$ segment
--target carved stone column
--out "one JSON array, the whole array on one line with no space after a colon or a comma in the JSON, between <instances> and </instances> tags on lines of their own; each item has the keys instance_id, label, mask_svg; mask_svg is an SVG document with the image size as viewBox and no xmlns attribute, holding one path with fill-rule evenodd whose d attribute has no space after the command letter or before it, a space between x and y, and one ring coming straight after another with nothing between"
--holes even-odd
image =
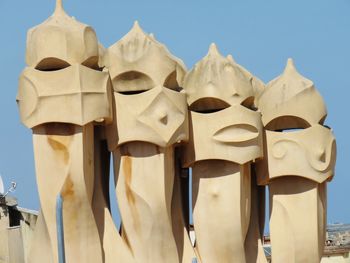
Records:
<instances>
[{"instance_id":1,"label":"carved stone column","mask_svg":"<svg viewBox=\"0 0 350 263\"><path fill-rule=\"evenodd\" d=\"M66 262L99 262L103 262L101 246L96 223L91 205L93 197L94 179L94 129L95 121L101 123L111 119L109 75L100 71L97 65L99 56L98 49L98 44L94 30L70 17L63 10L61 1L58 0L54 14L41 24L29 30L27 44L27 61L28 67L22 72L19 82L19 89L17 98L22 122L29 128L33 129L33 139L36 173L41 208L34 240L32 246L32 252L29 257L29 262L58 262L57 243L56 208L56 199L58 195L62 195L63 203L64 238L66 257Z\"/></svg>"},{"instance_id":2,"label":"carved stone column","mask_svg":"<svg viewBox=\"0 0 350 263\"><path fill-rule=\"evenodd\" d=\"M224 58L218 53L216 46L212 44L208 54L186 75L184 86L190 111L190 143L185 147L183 165L193 169L193 218L197 244L200 257L203 263L226 262L245 262L245 256L244 243L248 229L250 217L251 197L251 162L258 158L262 157L262 128L260 114L253 110L254 95L253 78L248 72L234 62L231 56Z\"/></svg>"},{"instance_id":3,"label":"carved stone column","mask_svg":"<svg viewBox=\"0 0 350 263\"><path fill-rule=\"evenodd\" d=\"M115 116L115 122L108 129L109 150L113 152L117 196L123 225L123 236L135 258L136 262L190 262L193 258L183 259L188 254L182 252L185 246L192 250L189 239L181 244L176 243L175 235L182 235L179 240L183 240L183 233L173 233L171 208L172 202L175 171L174 146L188 139L188 118L185 93L180 93L180 86L185 70L181 61L171 55L165 46L156 41L153 36L144 33L136 21L131 31L115 44L108 48L104 61L112 80L114 92Z\"/></svg>"},{"instance_id":4,"label":"carved stone column","mask_svg":"<svg viewBox=\"0 0 350 263\"><path fill-rule=\"evenodd\" d=\"M266 158L258 165L259 184L269 184L270 196L270 228L272 251L272 261L277 262L320 262L324 248L326 220L326 182L331 180L334 174L336 151L335 139L330 129L322 125L326 115L326 110L324 102L311 81L300 75L295 68L292 60L288 60L286 68L283 74L269 83L259 99L259 108L262 114L262 120L265 127Z\"/></svg>"}]
</instances>

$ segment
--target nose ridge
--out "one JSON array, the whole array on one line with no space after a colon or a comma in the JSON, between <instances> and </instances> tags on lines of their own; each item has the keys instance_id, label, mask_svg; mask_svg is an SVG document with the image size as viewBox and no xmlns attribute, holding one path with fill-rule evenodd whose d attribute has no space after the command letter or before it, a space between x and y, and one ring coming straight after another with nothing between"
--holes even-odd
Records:
<instances>
[{"instance_id":1,"label":"nose ridge","mask_svg":"<svg viewBox=\"0 0 350 263\"><path fill-rule=\"evenodd\" d=\"M159 116L159 117L158 119L161 124L166 125L167 125L168 121L168 113L164 112Z\"/></svg>"},{"instance_id":2,"label":"nose ridge","mask_svg":"<svg viewBox=\"0 0 350 263\"><path fill-rule=\"evenodd\" d=\"M325 163L326 161L326 155L324 150L323 149L322 153L319 154L319 156L318 160L321 162Z\"/></svg>"},{"instance_id":3,"label":"nose ridge","mask_svg":"<svg viewBox=\"0 0 350 263\"><path fill-rule=\"evenodd\" d=\"M333 169L334 169L335 165L336 153L336 142L334 137L332 135L332 138L327 145L324 145L321 150L317 153L316 158L317 161L312 161L312 158L310 159L312 167L318 171L323 172Z\"/></svg>"}]
</instances>

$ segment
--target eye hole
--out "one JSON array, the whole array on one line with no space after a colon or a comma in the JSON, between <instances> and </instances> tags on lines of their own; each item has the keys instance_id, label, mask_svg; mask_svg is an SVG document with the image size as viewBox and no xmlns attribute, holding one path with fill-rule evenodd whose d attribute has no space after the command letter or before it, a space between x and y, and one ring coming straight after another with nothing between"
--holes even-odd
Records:
<instances>
[{"instance_id":1,"label":"eye hole","mask_svg":"<svg viewBox=\"0 0 350 263\"><path fill-rule=\"evenodd\" d=\"M179 92L183 89L178 83L177 78L177 72L175 71L173 71L166 79L163 85L165 87L172 90Z\"/></svg>"},{"instance_id":2,"label":"eye hole","mask_svg":"<svg viewBox=\"0 0 350 263\"><path fill-rule=\"evenodd\" d=\"M189 109L192 111L200 113L211 113L220 111L229 107L230 107L230 105L224 101L217 98L206 97L208 98L203 98L196 101L190 105Z\"/></svg>"},{"instance_id":3,"label":"eye hole","mask_svg":"<svg viewBox=\"0 0 350 263\"><path fill-rule=\"evenodd\" d=\"M309 128L311 125L304 119L299 117L293 116L283 116L276 118L269 122L265 127L265 129L272 131L282 132L295 131L297 130Z\"/></svg>"},{"instance_id":4,"label":"eye hole","mask_svg":"<svg viewBox=\"0 0 350 263\"><path fill-rule=\"evenodd\" d=\"M35 68L36 69L42 71L55 71L63 69L69 67L70 65L69 63L63 60L57 58L51 57L47 58L46 58L40 61Z\"/></svg>"},{"instance_id":5,"label":"eye hole","mask_svg":"<svg viewBox=\"0 0 350 263\"><path fill-rule=\"evenodd\" d=\"M326 114L324 117L323 116L319 122L320 125L323 125L327 116Z\"/></svg>"},{"instance_id":6,"label":"eye hole","mask_svg":"<svg viewBox=\"0 0 350 263\"><path fill-rule=\"evenodd\" d=\"M127 95L131 95L140 94L149 90L133 90L131 91L127 91L119 92L120 94Z\"/></svg>"},{"instance_id":7,"label":"eye hole","mask_svg":"<svg viewBox=\"0 0 350 263\"><path fill-rule=\"evenodd\" d=\"M115 91L123 94L130 95L141 93L150 89L154 87L155 85L151 78L147 76L147 75L140 72L134 71L130 71L121 74L114 78L112 82L113 82L113 87Z\"/></svg>"},{"instance_id":8,"label":"eye hole","mask_svg":"<svg viewBox=\"0 0 350 263\"><path fill-rule=\"evenodd\" d=\"M257 109L254 104L254 97L252 96L247 98L240 104L243 106L248 109L252 110L253 111L257 111Z\"/></svg>"},{"instance_id":9,"label":"eye hole","mask_svg":"<svg viewBox=\"0 0 350 263\"><path fill-rule=\"evenodd\" d=\"M88 67L88 68L96 70L101 71L101 69L98 64L98 57L96 56L92 56L94 57L91 57L85 60L82 64L84 66Z\"/></svg>"},{"instance_id":10,"label":"eye hole","mask_svg":"<svg viewBox=\"0 0 350 263\"><path fill-rule=\"evenodd\" d=\"M289 129L275 130L278 132L294 132L302 130L305 130L302 128L287 128Z\"/></svg>"}]
</instances>

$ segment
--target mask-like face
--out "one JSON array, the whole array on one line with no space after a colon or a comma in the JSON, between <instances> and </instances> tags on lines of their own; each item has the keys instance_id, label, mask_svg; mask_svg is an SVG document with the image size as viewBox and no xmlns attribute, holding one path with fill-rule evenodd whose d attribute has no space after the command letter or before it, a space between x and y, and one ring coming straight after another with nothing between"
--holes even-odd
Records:
<instances>
[{"instance_id":1,"label":"mask-like face","mask_svg":"<svg viewBox=\"0 0 350 263\"><path fill-rule=\"evenodd\" d=\"M162 147L166 147L182 141L188 140L188 118L186 96L184 93L180 93L180 84L185 71L181 61L171 55L168 51L165 46L156 41L154 37L143 32L137 22L131 31L115 44L108 48L104 58L104 64L107 68L111 77L114 91L115 105L115 123L108 128L109 147L112 151L118 146L124 143L135 141L140 141L152 143Z\"/></svg>"},{"instance_id":2,"label":"mask-like face","mask_svg":"<svg viewBox=\"0 0 350 263\"><path fill-rule=\"evenodd\" d=\"M263 153L262 146L262 126L260 113L251 110L239 105L227 108L223 110L211 113L203 113L191 112L192 129L193 133L190 136L190 143L185 146L184 157L184 161L185 166L189 166L193 163L198 161L214 159L225 160L241 164L246 163L261 157Z\"/></svg>"},{"instance_id":3,"label":"mask-like face","mask_svg":"<svg viewBox=\"0 0 350 263\"><path fill-rule=\"evenodd\" d=\"M262 118L266 131L266 158L257 164L258 184L266 184L272 179L283 176L300 176L316 182L321 183L332 178L334 171L336 155L336 146L335 139L330 129L321 125L326 115L326 108L320 95L314 87L311 81L305 78L298 73L295 68L292 60L289 60L283 74L269 83L259 99L259 107L262 113Z\"/></svg>"},{"instance_id":4,"label":"mask-like face","mask_svg":"<svg viewBox=\"0 0 350 263\"><path fill-rule=\"evenodd\" d=\"M336 155L336 146L335 139L331 131L327 128L320 125L316 125L309 128L297 131L283 132L266 131L267 156L268 164L268 172L270 180L282 176L299 176L321 183L332 178L334 171Z\"/></svg>"},{"instance_id":5,"label":"mask-like face","mask_svg":"<svg viewBox=\"0 0 350 263\"><path fill-rule=\"evenodd\" d=\"M109 94L110 90L109 77L107 73L94 70L81 65L74 65L60 70L52 71L41 71L31 68L26 68L20 76L18 93L17 98L22 122L28 127L31 128L40 124L51 122L57 122L70 123L78 125L83 125L94 120L107 119L111 118L110 98Z\"/></svg>"},{"instance_id":6,"label":"mask-like face","mask_svg":"<svg viewBox=\"0 0 350 263\"><path fill-rule=\"evenodd\" d=\"M191 166L194 162L213 159L222 160L243 164L262 157L262 130L261 117L260 113L252 110L254 101L254 90L252 84L252 76L245 70L234 62L232 57L224 58L218 51L215 45L212 44L206 57L196 64L194 68L186 75L184 83L187 96L187 101L190 109L192 134L190 132L190 142L185 146L183 162L185 166Z\"/></svg>"},{"instance_id":7,"label":"mask-like face","mask_svg":"<svg viewBox=\"0 0 350 263\"><path fill-rule=\"evenodd\" d=\"M188 123L186 97L184 94L159 86L142 93L130 95L115 93L117 130L118 138L118 145L128 142L139 141L149 142L162 147L165 147L188 139Z\"/></svg>"},{"instance_id":8,"label":"mask-like face","mask_svg":"<svg viewBox=\"0 0 350 263\"><path fill-rule=\"evenodd\" d=\"M45 123L56 122L84 125L92 121L111 120L112 116L111 103L111 87L108 74L100 71L98 67L99 51L98 43L94 30L90 27L81 23L70 17L64 12L61 1L57 1L56 9L53 15L43 23L33 28L28 32L27 47L27 62L29 67L24 70L20 77L17 99L22 122L29 128Z\"/></svg>"}]
</instances>

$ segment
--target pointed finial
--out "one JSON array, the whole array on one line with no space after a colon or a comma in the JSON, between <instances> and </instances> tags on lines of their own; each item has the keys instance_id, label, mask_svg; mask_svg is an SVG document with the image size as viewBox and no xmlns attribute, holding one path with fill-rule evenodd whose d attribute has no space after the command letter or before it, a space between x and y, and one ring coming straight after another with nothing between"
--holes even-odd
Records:
<instances>
[{"instance_id":1,"label":"pointed finial","mask_svg":"<svg viewBox=\"0 0 350 263\"><path fill-rule=\"evenodd\" d=\"M220 54L215 43L211 43L209 49L208 55L218 55Z\"/></svg>"},{"instance_id":2,"label":"pointed finial","mask_svg":"<svg viewBox=\"0 0 350 263\"><path fill-rule=\"evenodd\" d=\"M150 33L149 36L151 39L155 40L155 37L153 33Z\"/></svg>"},{"instance_id":3,"label":"pointed finial","mask_svg":"<svg viewBox=\"0 0 350 263\"><path fill-rule=\"evenodd\" d=\"M290 72L297 72L296 68L294 64L294 62L292 58L288 58L286 66L284 71L285 73Z\"/></svg>"},{"instance_id":4,"label":"pointed finial","mask_svg":"<svg viewBox=\"0 0 350 263\"><path fill-rule=\"evenodd\" d=\"M230 53L227 57L227 58L232 64L236 64L236 63L231 54Z\"/></svg>"},{"instance_id":5,"label":"pointed finial","mask_svg":"<svg viewBox=\"0 0 350 263\"><path fill-rule=\"evenodd\" d=\"M56 14L59 13L64 12L62 0L56 0L56 5L54 13Z\"/></svg>"},{"instance_id":6,"label":"pointed finial","mask_svg":"<svg viewBox=\"0 0 350 263\"><path fill-rule=\"evenodd\" d=\"M142 28L140 26L138 21L136 20L135 19L132 30L133 32L134 30L137 31L142 31L143 32Z\"/></svg>"}]
</instances>

